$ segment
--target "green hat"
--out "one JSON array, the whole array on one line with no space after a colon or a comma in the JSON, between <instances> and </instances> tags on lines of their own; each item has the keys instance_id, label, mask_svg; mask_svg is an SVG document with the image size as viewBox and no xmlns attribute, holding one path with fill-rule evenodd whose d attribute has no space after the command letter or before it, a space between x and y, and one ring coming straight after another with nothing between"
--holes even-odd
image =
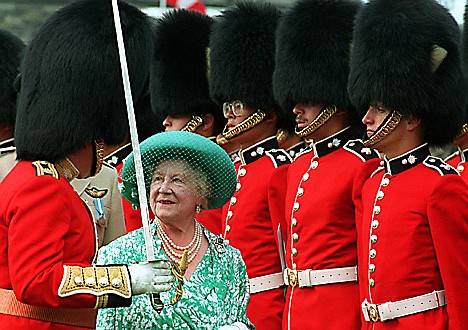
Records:
<instances>
[{"instance_id":1,"label":"green hat","mask_svg":"<svg viewBox=\"0 0 468 330\"><path fill-rule=\"evenodd\" d=\"M167 160L183 160L190 164L194 169L204 173L210 186L210 192L208 209L212 209L220 207L226 203L231 197L235 191L237 179L235 168L228 154L220 147L215 143L206 138L194 133L182 131L174 131L170 132L164 132L156 134L143 141L140 146L145 185L147 196L149 196L151 182L155 167L161 162ZM134 205L139 206L133 151L125 161L122 171L122 178L121 193L128 201Z\"/></svg>"}]
</instances>

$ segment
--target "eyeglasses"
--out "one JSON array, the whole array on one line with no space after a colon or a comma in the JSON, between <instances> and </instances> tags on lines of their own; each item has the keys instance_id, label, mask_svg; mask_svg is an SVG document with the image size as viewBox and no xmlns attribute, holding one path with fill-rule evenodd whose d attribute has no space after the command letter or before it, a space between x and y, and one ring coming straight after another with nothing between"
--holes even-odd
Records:
<instances>
[{"instance_id":1,"label":"eyeglasses","mask_svg":"<svg viewBox=\"0 0 468 330\"><path fill-rule=\"evenodd\" d=\"M233 103L227 102L223 103L223 113L225 118L228 118L228 114L229 110L231 110L234 116L238 117L242 116L244 107L244 104L240 101L236 100L236 101L231 102Z\"/></svg>"}]
</instances>

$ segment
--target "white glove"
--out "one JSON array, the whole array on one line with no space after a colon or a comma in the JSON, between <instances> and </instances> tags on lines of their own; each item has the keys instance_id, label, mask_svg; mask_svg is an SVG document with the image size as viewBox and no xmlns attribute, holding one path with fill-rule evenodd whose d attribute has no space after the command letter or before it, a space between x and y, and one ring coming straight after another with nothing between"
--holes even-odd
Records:
<instances>
[{"instance_id":1,"label":"white glove","mask_svg":"<svg viewBox=\"0 0 468 330\"><path fill-rule=\"evenodd\" d=\"M149 293L158 293L170 290L173 283L176 279L171 270L171 263L163 260L159 260L157 261L143 262L136 264L132 264L128 265L131 281L131 289L133 295L137 295Z\"/></svg>"},{"instance_id":2,"label":"white glove","mask_svg":"<svg viewBox=\"0 0 468 330\"><path fill-rule=\"evenodd\" d=\"M240 322L236 322L231 325L223 326L222 326L217 330L249 330L249 329L244 323Z\"/></svg>"}]
</instances>

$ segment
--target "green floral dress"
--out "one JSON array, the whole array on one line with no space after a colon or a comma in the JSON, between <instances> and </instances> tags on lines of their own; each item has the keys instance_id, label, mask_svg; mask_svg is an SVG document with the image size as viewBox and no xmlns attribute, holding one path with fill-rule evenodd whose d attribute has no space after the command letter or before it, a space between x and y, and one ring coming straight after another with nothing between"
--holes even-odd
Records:
<instances>
[{"instance_id":1,"label":"green floral dress","mask_svg":"<svg viewBox=\"0 0 468 330\"><path fill-rule=\"evenodd\" d=\"M99 310L96 329L217 329L221 326L230 324L239 321L254 329L252 325L246 316L246 309L249 298L248 279L244 263L238 250L230 246L221 238L204 229L204 233L209 242L209 248L190 278L186 280L183 287L184 293L181 301L171 307L170 300L175 294L174 287L168 292L161 293L160 297L165 306L161 313L157 313L151 306L149 295L141 295L133 297L132 305L127 308L111 308ZM128 264L145 260L145 247L142 229L133 231L103 247L99 251L98 264ZM153 235L153 241L156 259L164 259L168 260L162 249L160 240ZM151 231L155 233L155 226L151 224Z\"/></svg>"}]
</instances>

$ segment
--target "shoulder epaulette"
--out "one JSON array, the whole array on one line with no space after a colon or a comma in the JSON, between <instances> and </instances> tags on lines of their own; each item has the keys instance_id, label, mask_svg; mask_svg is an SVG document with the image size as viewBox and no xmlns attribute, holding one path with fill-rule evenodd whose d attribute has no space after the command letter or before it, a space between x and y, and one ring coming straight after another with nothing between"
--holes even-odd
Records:
<instances>
[{"instance_id":1,"label":"shoulder epaulette","mask_svg":"<svg viewBox=\"0 0 468 330\"><path fill-rule=\"evenodd\" d=\"M380 158L380 157L377 151L371 148L367 147L365 147L362 141L358 139L354 140L349 140L342 148L352 153L357 156L362 160L365 162L371 159Z\"/></svg>"},{"instance_id":2,"label":"shoulder epaulette","mask_svg":"<svg viewBox=\"0 0 468 330\"><path fill-rule=\"evenodd\" d=\"M55 165L47 161L35 161L31 163L36 169L36 176L41 176L48 175L52 176L57 179L61 178L60 177Z\"/></svg>"},{"instance_id":3,"label":"shoulder epaulette","mask_svg":"<svg viewBox=\"0 0 468 330\"><path fill-rule=\"evenodd\" d=\"M430 168L435 170L438 171L441 176L442 176L449 174L454 174L459 175L459 173L450 165L445 162L440 158L433 156L429 156L424 160L423 164Z\"/></svg>"},{"instance_id":4,"label":"shoulder epaulette","mask_svg":"<svg viewBox=\"0 0 468 330\"><path fill-rule=\"evenodd\" d=\"M270 158L273 162L276 168L283 165L289 164L293 161L292 160L288 153L282 149L273 149L266 151L266 153Z\"/></svg>"}]
</instances>

